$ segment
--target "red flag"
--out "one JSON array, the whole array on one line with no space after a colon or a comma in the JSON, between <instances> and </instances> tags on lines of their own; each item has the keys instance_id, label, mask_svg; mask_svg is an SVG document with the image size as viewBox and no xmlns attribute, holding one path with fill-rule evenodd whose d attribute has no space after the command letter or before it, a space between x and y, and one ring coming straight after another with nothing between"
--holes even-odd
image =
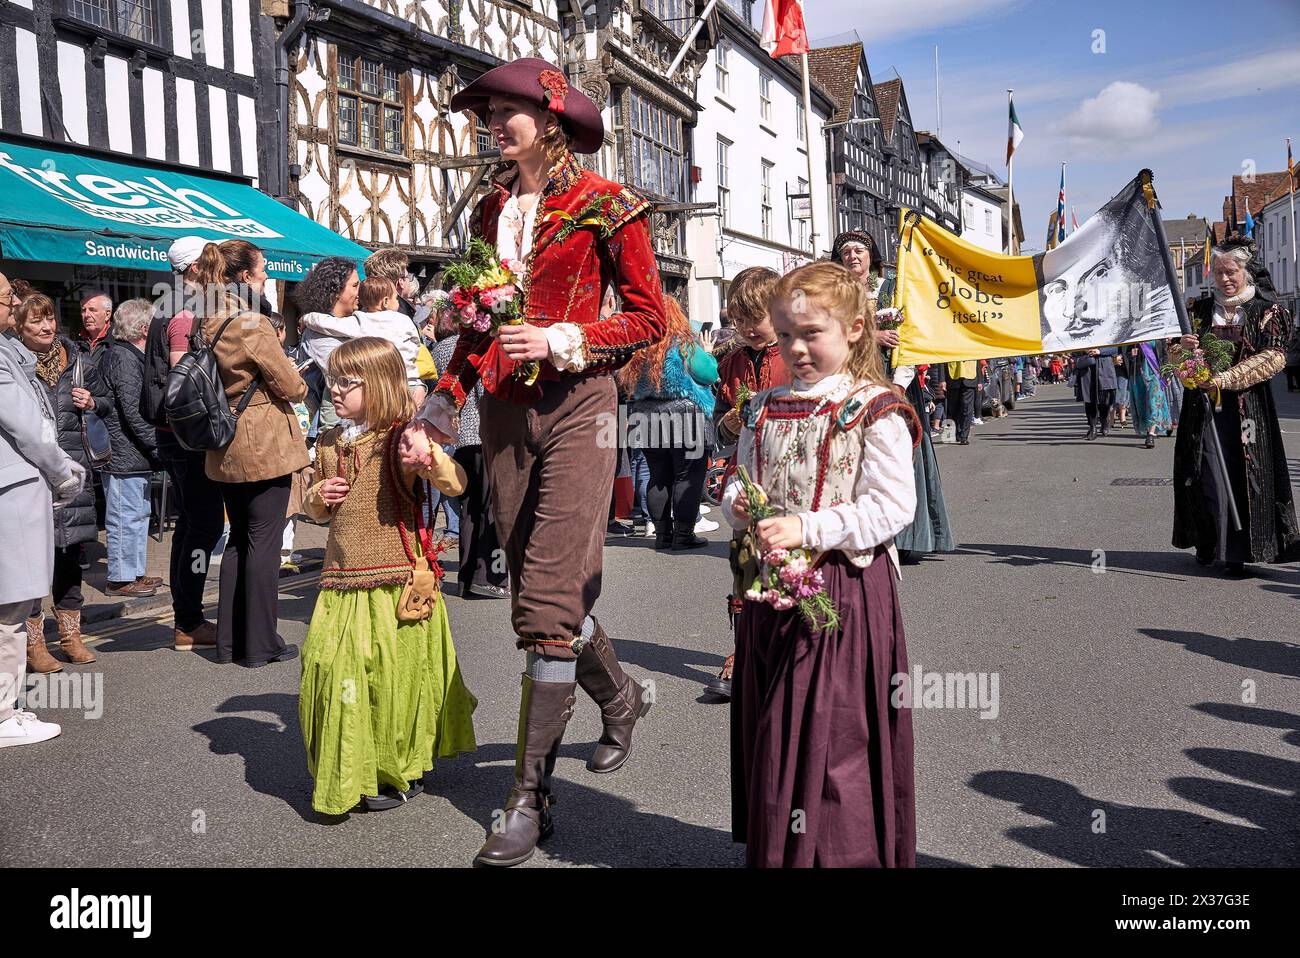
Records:
<instances>
[{"instance_id":1,"label":"red flag","mask_svg":"<svg viewBox=\"0 0 1300 958\"><path fill-rule=\"evenodd\" d=\"M786 55L807 53L810 49L801 3L797 0L764 0L764 13L760 44L773 59Z\"/></svg>"}]
</instances>

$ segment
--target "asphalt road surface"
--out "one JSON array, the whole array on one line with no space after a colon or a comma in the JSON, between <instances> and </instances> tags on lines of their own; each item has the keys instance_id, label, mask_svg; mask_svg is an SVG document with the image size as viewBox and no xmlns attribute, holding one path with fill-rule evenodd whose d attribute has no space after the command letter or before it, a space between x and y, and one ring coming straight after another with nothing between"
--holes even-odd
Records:
<instances>
[{"instance_id":1,"label":"asphalt road surface","mask_svg":"<svg viewBox=\"0 0 1300 958\"><path fill-rule=\"evenodd\" d=\"M1008 417L974 428L972 445L937 447L959 551L904 568L902 596L911 661L925 672L976 673L997 681L996 707L916 709L918 851L924 866L1113 865L1300 865L1296 795L1300 782L1300 653L1296 626L1300 581L1295 565L1266 568L1243 582L1226 579L1170 547L1171 486L1113 482L1171 476L1173 439L1148 452L1129 430L1086 444L1082 411L1065 386L1046 386ZM505 601L452 599L447 603L464 675L477 698L478 752L439 764L425 779L426 793L400 809L330 821L313 813L297 715L298 662L255 670L213 664L209 654L173 652L168 622L142 618L97 624L99 662L78 671L102 677L102 716L64 707L38 710L65 730L51 743L0 752L7 815L0 816L0 864L168 866L467 865L510 786L521 656L512 646ZM655 682L657 705L637 728L632 761L613 776L594 776L583 767L598 735L598 710L581 697L556 769L556 833L528 866L740 866L744 855L729 834L728 707L703 696L701 683L716 672L731 645L722 598L729 586L722 529L709 549L692 554L656 554L646 538L607 541L604 593L596 609L630 671ZM310 576L283 581L281 634L300 643L316 597ZM1291 454L1300 456L1300 404L1275 383Z\"/></svg>"}]
</instances>

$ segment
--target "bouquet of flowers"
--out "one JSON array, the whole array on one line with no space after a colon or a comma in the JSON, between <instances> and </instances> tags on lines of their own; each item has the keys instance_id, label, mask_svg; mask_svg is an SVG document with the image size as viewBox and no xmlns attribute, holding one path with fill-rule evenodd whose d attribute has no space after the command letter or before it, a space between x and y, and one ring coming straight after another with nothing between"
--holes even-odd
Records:
<instances>
[{"instance_id":1,"label":"bouquet of flowers","mask_svg":"<svg viewBox=\"0 0 1300 958\"><path fill-rule=\"evenodd\" d=\"M749 386L745 383L741 382L738 387L736 400L733 407L736 414L739 417L744 406L752 397L753 393Z\"/></svg>"},{"instance_id":2,"label":"bouquet of flowers","mask_svg":"<svg viewBox=\"0 0 1300 958\"><path fill-rule=\"evenodd\" d=\"M1165 378L1176 377L1186 388L1196 388L1210 384L1214 375L1229 368L1232 361L1232 345L1208 330L1198 338L1198 347L1192 351L1182 350L1180 362L1166 363L1159 370Z\"/></svg>"},{"instance_id":3,"label":"bouquet of flowers","mask_svg":"<svg viewBox=\"0 0 1300 958\"><path fill-rule=\"evenodd\" d=\"M523 324L521 285L526 266L518 260L501 260L492 245L479 238L473 238L463 256L449 265L444 272L447 289L434 295L433 308L440 315L451 315L463 329L483 333L494 331L502 326ZM540 371L539 363L532 361L519 364L515 373L530 385L534 383Z\"/></svg>"},{"instance_id":4,"label":"bouquet of flowers","mask_svg":"<svg viewBox=\"0 0 1300 958\"><path fill-rule=\"evenodd\" d=\"M876 327L881 330L894 331L898 329L904 321L904 317L901 308L890 307L882 309L876 314L875 321ZM884 351L887 361L892 364L893 360L894 350L891 346Z\"/></svg>"},{"instance_id":5,"label":"bouquet of flowers","mask_svg":"<svg viewBox=\"0 0 1300 958\"><path fill-rule=\"evenodd\" d=\"M757 576L744 595L746 600L766 603L779 610L797 608L813 631L836 630L841 625L838 610L826 591L822 572L814 568L811 554L803 548L787 549L779 548L762 553ZM737 465L737 474L746 492L752 522L756 522L776 514L764 491L753 483L743 465Z\"/></svg>"}]
</instances>

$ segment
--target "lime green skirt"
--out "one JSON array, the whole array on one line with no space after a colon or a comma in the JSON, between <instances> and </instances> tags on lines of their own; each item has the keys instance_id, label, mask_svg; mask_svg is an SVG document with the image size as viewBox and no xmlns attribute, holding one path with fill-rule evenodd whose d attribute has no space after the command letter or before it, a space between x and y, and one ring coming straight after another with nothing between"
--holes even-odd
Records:
<instances>
[{"instance_id":1,"label":"lime green skirt","mask_svg":"<svg viewBox=\"0 0 1300 958\"><path fill-rule=\"evenodd\" d=\"M302 653L300 716L310 773L315 780L312 807L324 814L343 814L356 807L362 795L377 795L384 785L403 790L433 767L435 758L445 758L476 749L472 718L477 702L462 680L441 595L429 620L401 624L396 613L401 586L386 586L367 590L320 590Z\"/></svg>"}]
</instances>

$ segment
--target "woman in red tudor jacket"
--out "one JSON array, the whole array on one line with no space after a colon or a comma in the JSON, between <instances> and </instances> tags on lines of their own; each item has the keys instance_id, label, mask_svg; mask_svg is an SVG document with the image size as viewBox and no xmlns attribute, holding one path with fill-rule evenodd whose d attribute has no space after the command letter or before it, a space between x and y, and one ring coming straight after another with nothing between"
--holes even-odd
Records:
<instances>
[{"instance_id":1,"label":"woman in red tudor jacket","mask_svg":"<svg viewBox=\"0 0 1300 958\"><path fill-rule=\"evenodd\" d=\"M612 372L666 333L663 295L647 222L649 203L631 190L581 168L572 154L598 152L604 136L600 112L556 67L538 59L522 59L487 72L453 97L451 110L473 110L498 142L505 164L471 217L472 233L495 245L501 258L525 262L523 325L504 326L496 335L463 331L445 373L409 431L404 455L418 460L430 441L450 441L452 415L478 380L486 387L479 408L483 455L491 480L494 515L509 567L515 644L526 652L514 783L503 820L495 823L475 862L487 865L514 865L526 860L551 830L550 777L579 684L602 709L603 734L588 767L593 772L613 772L628 758L633 724L649 709L652 697L622 671L609 638L589 613L600 593L603 540L617 456L617 392ZM601 320L600 307L606 288L613 284L624 310ZM515 371L526 362L540 362L541 372L533 385Z\"/></svg>"}]
</instances>

